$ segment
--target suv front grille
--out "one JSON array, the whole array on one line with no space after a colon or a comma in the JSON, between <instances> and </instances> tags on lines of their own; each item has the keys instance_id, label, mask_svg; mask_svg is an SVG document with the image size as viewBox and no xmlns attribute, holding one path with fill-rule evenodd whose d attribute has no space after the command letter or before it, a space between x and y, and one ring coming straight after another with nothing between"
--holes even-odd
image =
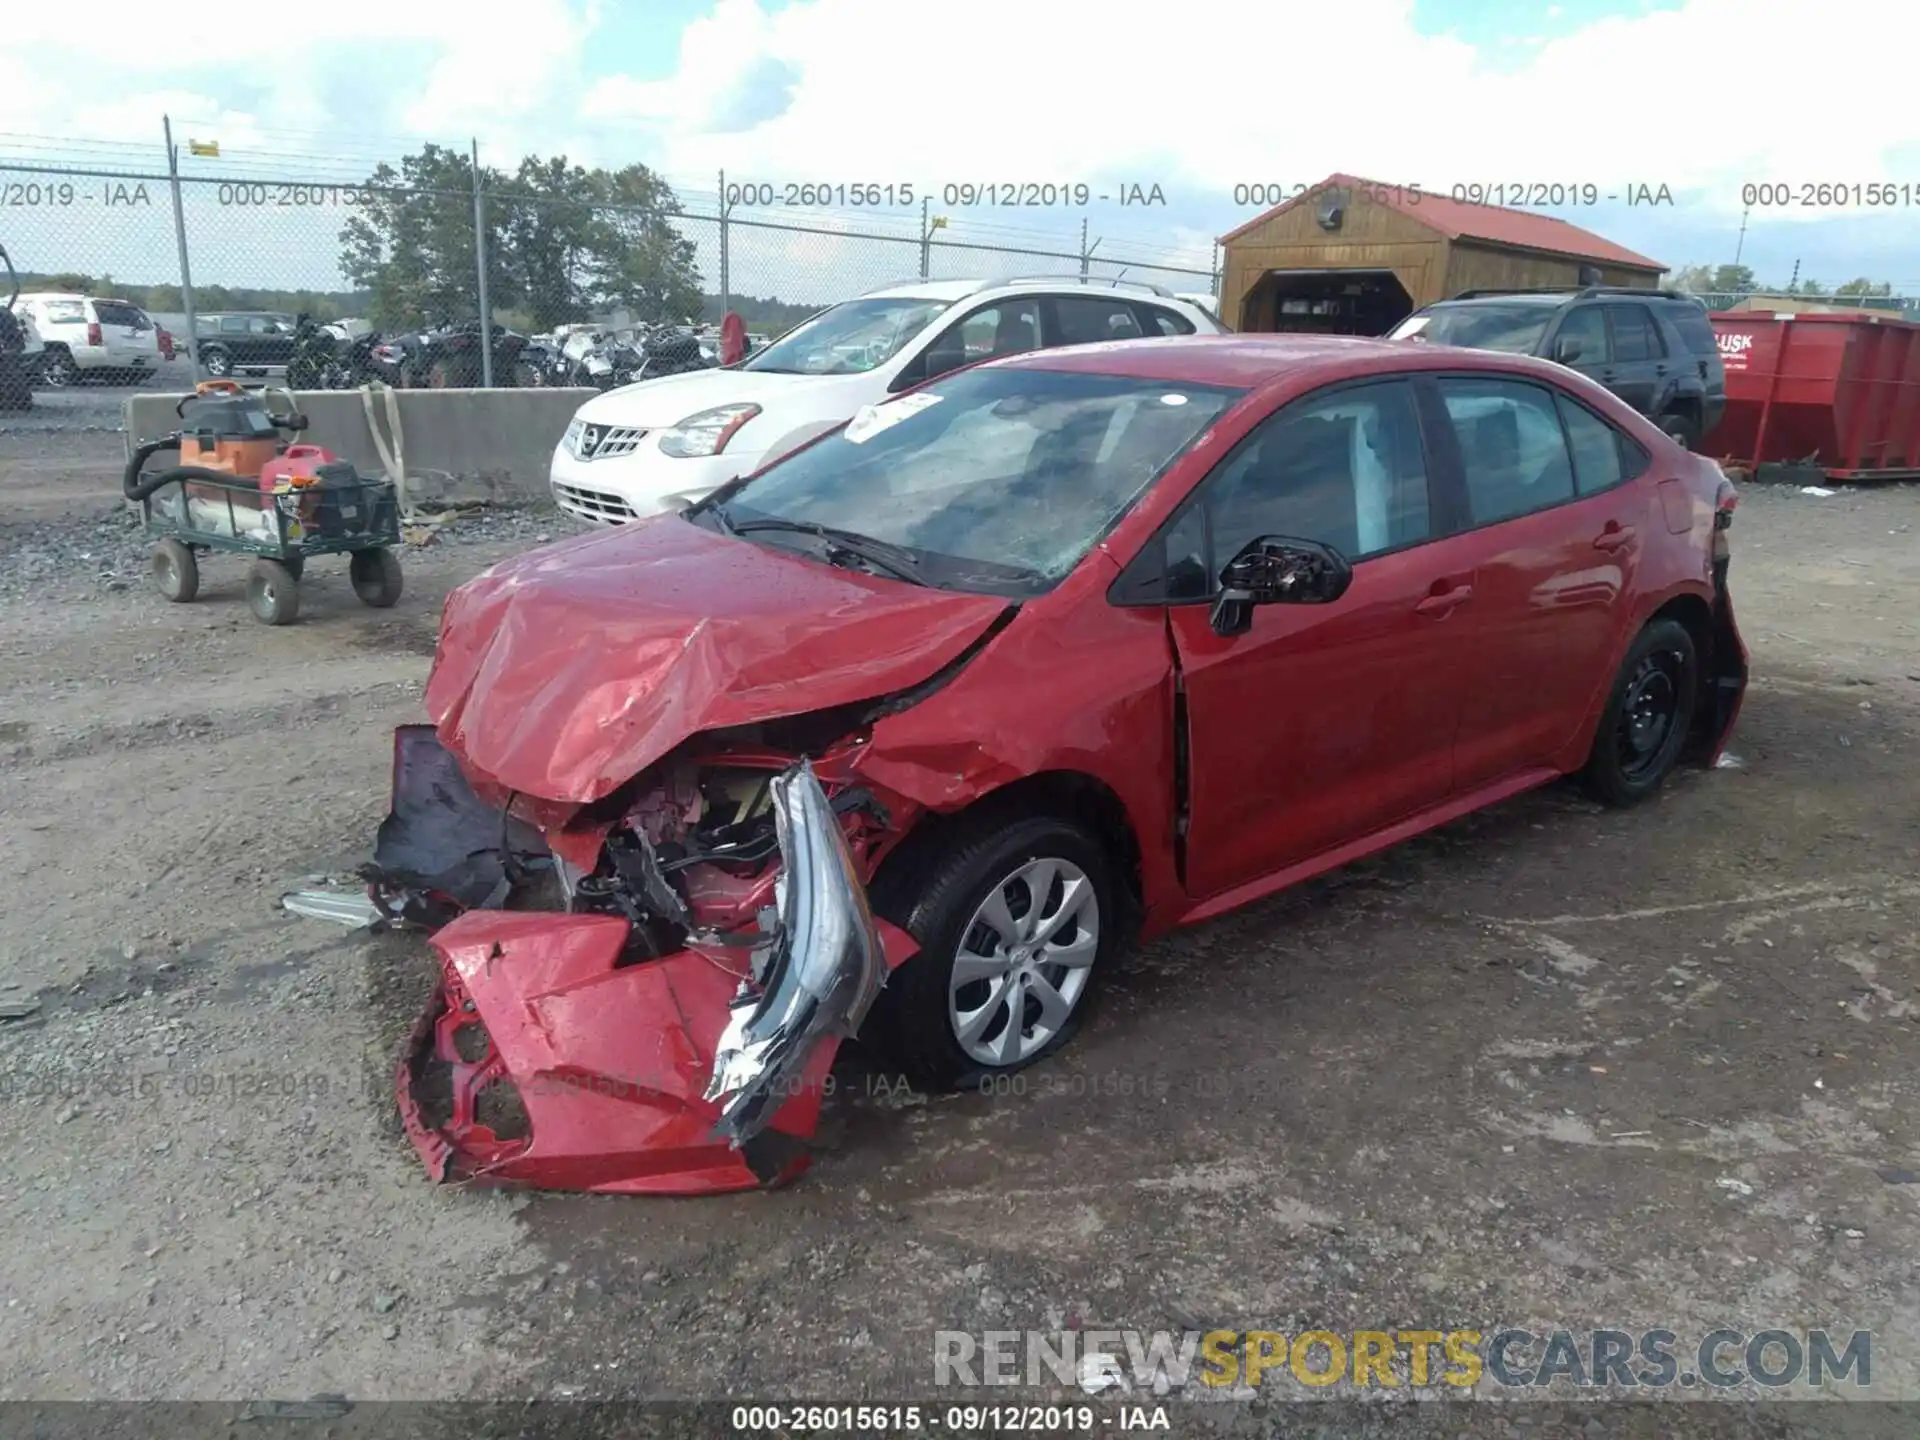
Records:
<instances>
[{"instance_id":1,"label":"suv front grille","mask_svg":"<svg viewBox=\"0 0 1920 1440\"><path fill-rule=\"evenodd\" d=\"M555 482L553 488L556 502L562 509L579 517L604 524L621 524L636 518L636 513L628 502L619 495Z\"/></svg>"},{"instance_id":2,"label":"suv front grille","mask_svg":"<svg viewBox=\"0 0 1920 1440\"><path fill-rule=\"evenodd\" d=\"M647 428L589 425L584 428L579 444L579 458L583 460L614 458L633 453L649 433Z\"/></svg>"}]
</instances>

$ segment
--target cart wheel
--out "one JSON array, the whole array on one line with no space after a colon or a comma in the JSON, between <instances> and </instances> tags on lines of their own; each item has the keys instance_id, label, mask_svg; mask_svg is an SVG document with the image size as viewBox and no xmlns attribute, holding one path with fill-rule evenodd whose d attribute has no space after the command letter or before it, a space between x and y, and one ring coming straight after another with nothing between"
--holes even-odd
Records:
<instances>
[{"instance_id":1,"label":"cart wheel","mask_svg":"<svg viewBox=\"0 0 1920 1440\"><path fill-rule=\"evenodd\" d=\"M196 598L199 578L196 558L190 548L178 539L168 538L157 544L152 557L152 572L160 593L172 603L188 603Z\"/></svg>"},{"instance_id":2,"label":"cart wheel","mask_svg":"<svg viewBox=\"0 0 1920 1440\"><path fill-rule=\"evenodd\" d=\"M304 554L293 552L285 555L281 562L291 576L297 581L303 578L304 570Z\"/></svg>"},{"instance_id":3,"label":"cart wheel","mask_svg":"<svg viewBox=\"0 0 1920 1440\"><path fill-rule=\"evenodd\" d=\"M376 548L352 552L350 556L350 577L355 593L364 604L376 608L392 607L402 597L403 577L401 563L390 549Z\"/></svg>"},{"instance_id":4,"label":"cart wheel","mask_svg":"<svg viewBox=\"0 0 1920 1440\"><path fill-rule=\"evenodd\" d=\"M265 624L278 626L292 623L297 617L299 609L299 592L298 581L286 566L277 561L263 558L255 561L249 573L247 596L249 606L256 619Z\"/></svg>"}]
</instances>

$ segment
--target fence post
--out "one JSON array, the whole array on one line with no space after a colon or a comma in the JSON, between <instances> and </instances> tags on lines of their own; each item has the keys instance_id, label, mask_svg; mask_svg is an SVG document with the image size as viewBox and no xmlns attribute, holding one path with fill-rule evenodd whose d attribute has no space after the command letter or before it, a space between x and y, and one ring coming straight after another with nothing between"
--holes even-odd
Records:
<instances>
[{"instance_id":1,"label":"fence post","mask_svg":"<svg viewBox=\"0 0 1920 1440\"><path fill-rule=\"evenodd\" d=\"M930 213L930 196L923 196L921 224L919 278L926 280L930 275L931 231L929 227Z\"/></svg>"},{"instance_id":2,"label":"fence post","mask_svg":"<svg viewBox=\"0 0 1920 1440\"><path fill-rule=\"evenodd\" d=\"M730 309L729 236L728 218L729 210L724 169L718 171L719 282L721 318L723 319Z\"/></svg>"},{"instance_id":3,"label":"fence post","mask_svg":"<svg viewBox=\"0 0 1920 1440\"><path fill-rule=\"evenodd\" d=\"M163 128L167 153L181 281L181 289L186 331L186 343L196 382L202 374L200 338L198 332L185 226L182 189L177 163L177 150L172 138L170 116L163 116Z\"/></svg>"},{"instance_id":4,"label":"fence post","mask_svg":"<svg viewBox=\"0 0 1920 1440\"><path fill-rule=\"evenodd\" d=\"M471 143L473 198L481 352L482 384L484 388L494 388L492 327L488 281L488 267L483 186L476 137Z\"/></svg>"},{"instance_id":5,"label":"fence post","mask_svg":"<svg viewBox=\"0 0 1920 1440\"><path fill-rule=\"evenodd\" d=\"M1080 239L1080 277L1083 281L1089 278L1089 271L1090 251L1088 243L1088 218L1083 214Z\"/></svg>"}]
</instances>

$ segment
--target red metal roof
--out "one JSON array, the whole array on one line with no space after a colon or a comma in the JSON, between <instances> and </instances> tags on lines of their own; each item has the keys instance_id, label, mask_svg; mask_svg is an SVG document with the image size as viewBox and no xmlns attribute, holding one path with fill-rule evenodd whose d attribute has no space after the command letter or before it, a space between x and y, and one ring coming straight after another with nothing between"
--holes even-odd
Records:
<instances>
[{"instance_id":1,"label":"red metal roof","mask_svg":"<svg viewBox=\"0 0 1920 1440\"><path fill-rule=\"evenodd\" d=\"M1574 257L1658 273L1668 268L1661 262L1641 255L1558 218L1526 211L1460 201L1440 194L1421 193L1416 200L1406 187L1390 186L1343 174L1334 174L1309 190L1270 209L1219 238L1226 245L1283 211L1312 200L1328 187L1369 191L1371 198L1449 238L1473 240Z\"/></svg>"}]
</instances>

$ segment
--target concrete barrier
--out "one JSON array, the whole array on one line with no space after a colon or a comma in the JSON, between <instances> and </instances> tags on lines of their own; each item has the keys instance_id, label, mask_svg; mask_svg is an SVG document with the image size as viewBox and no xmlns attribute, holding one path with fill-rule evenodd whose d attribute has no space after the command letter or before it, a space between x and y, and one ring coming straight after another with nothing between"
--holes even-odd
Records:
<instances>
[{"instance_id":1,"label":"concrete barrier","mask_svg":"<svg viewBox=\"0 0 1920 1440\"><path fill-rule=\"evenodd\" d=\"M550 502L549 473L553 450L577 409L599 392L588 388L396 390L405 465L414 499L485 500L497 503ZM300 392L296 399L310 426L298 439L329 448L370 476L386 473L369 426L363 391ZM180 394L141 394L125 401L128 454L138 445L177 430ZM376 420L390 442L385 395L372 396Z\"/></svg>"}]
</instances>

